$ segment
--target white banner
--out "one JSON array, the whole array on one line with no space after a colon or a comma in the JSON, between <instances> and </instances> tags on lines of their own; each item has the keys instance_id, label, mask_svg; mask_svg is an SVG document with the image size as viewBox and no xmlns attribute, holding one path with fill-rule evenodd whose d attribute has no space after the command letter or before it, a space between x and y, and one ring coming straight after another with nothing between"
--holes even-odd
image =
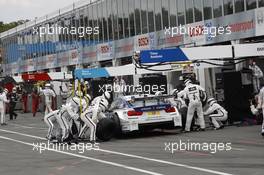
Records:
<instances>
[{"instance_id":1,"label":"white banner","mask_svg":"<svg viewBox=\"0 0 264 175\"><path fill-rule=\"evenodd\" d=\"M264 35L264 8L258 8L260 9L256 9L255 12L256 30L256 36Z\"/></svg>"},{"instance_id":2,"label":"white banner","mask_svg":"<svg viewBox=\"0 0 264 175\"><path fill-rule=\"evenodd\" d=\"M96 62L97 60L97 47L95 46L88 46L90 47L85 47L83 48L82 57L83 58L82 61L84 63L89 63Z\"/></svg>"},{"instance_id":3,"label":"white banner","mask_svg":"<svg viewBox=\"0 0 264 175\"><path fill-rule=\"evenodd\" d=\"M234 45L234 49L235 57L249 57L260 56L264 56L264 43L254 43L252 44L240 44Z\"/></svg>"},{"instance_id":4,"label":"white banner","mask_svg":"<svg viewBox=\"0 0 264 175\"><path fill-rule=\"evenodd\" d=\"M184 43L187 44L201 45L205 44L205 40L204 29L205 26L203 20L202 22L198 22L190 24L184 25L186 26L181 27L182 29L179 28L180 31L185 33L184 38Z\"/></svg>"},{"instance_id":5,"label":"white banner","mask_svg":"<svg viewBox=\"0 0 264 175\"><path fill-rule=\"evenodd\" d=\"M134 37L134 50L146 50L155 49L157 44L156 39L157 39L156 37L156 33L153 32L153 33L146 34L140 35Z\"/></svg>"},{"instance_id":6,"label":"white banner","mask_svg":"<svg viewBox=\"0 0 264 175\"><path fill-rule=\"evenodd\" d=\"M57 65L57 61L56 54L51 54L53 55L47 55L46 58L46 68L55 68Z\"/></svg>"},{"instance_id":7,"label":"white banner","mask_svg":"<svg viewBox=\"0 0 264 175\"><path fill-rule=\"evenodd\" d=\"M68 52L69 54L69 65L75 65L79 63L79 57L78 50L76 49L74 50L72 50Z\"/></svg>"},{"instance_id":8,"label":"white banner","mask_svg":"<svg viewBox=\"0 0 264 175\"><path fill-rule=\"evenodd\" d=\"M97 57L98 61L101 61L110 60L114 58L114 42L108 42L110 43L106 43L97 45Z\"/></svg>"}]
</instances>

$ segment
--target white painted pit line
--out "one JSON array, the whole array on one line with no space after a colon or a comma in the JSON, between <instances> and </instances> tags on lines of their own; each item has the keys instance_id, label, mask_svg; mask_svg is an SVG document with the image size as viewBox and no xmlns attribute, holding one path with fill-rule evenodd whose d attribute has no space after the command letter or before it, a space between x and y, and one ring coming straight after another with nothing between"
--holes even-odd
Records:
<instances>
[{"instance_id":1,"label":"white painted pit line","mask_svg":"<svg viewBox=\"0 0 264 175\"><path fill-rule=\"evenodd\" d=\"M85 159L97 162L104 164L111 165L113 166L122 168L138 172L151 175L162 175L164 174L157 173L155 172L142 169L129 166L117 163L112 162L99 159L90 157L77 154L61 151L53 149L46 149L46 148L39 145L35 145L31 143L26 142L14 139L8 137L0 136L0 139L6 140L22 144L34 147L39 147L39 148L47 150L53 152L60 153L66 155L83 159Z\"/></svg>"},{"instance_id":2,"label":"white painted pit line","mask_svg":"<svg viewBox=\"0 0 264 175\"><path fill-rule=\"evenodd\" d=\"M233 175L233 174L217 171L204 168L192 166L184 164L174 163L175 162L166 161L158 159L150 158L136 155L123 153L109 150L100 149L98 150L94 150L97 151L105 152L107 153L119 155L123 156L128 157L145 160L159 163L164 164L180 167L182 167L188 169L196 170L197 171L209 173L219 175ZM14 134L20 135L28 137L35 138L43 140L48 140L45 138L39 137L37 136L20 133L13 131L0 129L0 131L1 131Z\"/></svg>"}]
</instances>

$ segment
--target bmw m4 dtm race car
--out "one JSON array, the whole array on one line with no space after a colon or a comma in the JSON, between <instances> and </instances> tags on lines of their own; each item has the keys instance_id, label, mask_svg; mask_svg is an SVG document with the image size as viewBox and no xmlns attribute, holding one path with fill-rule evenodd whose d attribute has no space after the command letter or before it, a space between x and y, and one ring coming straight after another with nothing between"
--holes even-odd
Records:
<instances>
[{"instance_id":1,"label":"bmw m4 dtm race car","mask_svg":"<svg viewBox=\"0 0 264 175\"><path fill-rule=\"evenodd\" d=\"M127 96L121 96L116 98L113 102L110 108L110 112L106 115L114 121L116 125L116 134L119 135L123 133L148 129L163 128L168 129L182 126L181 116L176 107L171 105L168 101L169 96L161 95L162 96L148 95L131 95Z\"/></svg>"}]
</instances>

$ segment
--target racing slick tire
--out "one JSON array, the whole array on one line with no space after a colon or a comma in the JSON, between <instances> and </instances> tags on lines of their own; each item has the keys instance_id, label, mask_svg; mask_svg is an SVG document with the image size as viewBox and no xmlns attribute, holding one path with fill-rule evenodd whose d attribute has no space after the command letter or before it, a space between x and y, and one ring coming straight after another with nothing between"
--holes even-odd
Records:
<instances>
[{"instance_id":1,"label":"racing slick tire","mask_svg":"<svg viewBox=\"0 0 264 175\"><path fill-rule=\"evenodd\" d=\"M110 119L109 118L105 118L103 119L102 119L98 122L96 130L96 134L97 138L103 141L109 141L114 135L116 127L115 123Z\"/></svg>"},{"instance_id":2,"label":"racing slick tire","mask_svg":"<svg viewBox=\"0 0 264 175\"><path fill-rule=\"evenodd\" d=\"M122 135L122 131L121 127L120 120L117 114L113 114L112 119L114 122L116 126L115 133L114 131L114 135L116 138L120 138Z\"/></svg>"}]
</instances>

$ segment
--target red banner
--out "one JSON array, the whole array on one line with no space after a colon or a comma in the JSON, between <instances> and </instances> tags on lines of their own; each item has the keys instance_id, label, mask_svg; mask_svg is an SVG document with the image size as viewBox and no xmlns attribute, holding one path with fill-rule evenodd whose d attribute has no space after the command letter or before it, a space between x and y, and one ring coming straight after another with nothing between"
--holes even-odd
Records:
<instances>
[{"instance_id":1,"label":"red banner","mask_svg":"<svg viewBox=\"0 0 264 175\"><path fill-rule=\"evenodd\" d=\"M50 76L46 73L38 73L36 74L24 74L22 75L22 79L25 81L49 81L51 80Z\"/></svg>"}]
</instances>

